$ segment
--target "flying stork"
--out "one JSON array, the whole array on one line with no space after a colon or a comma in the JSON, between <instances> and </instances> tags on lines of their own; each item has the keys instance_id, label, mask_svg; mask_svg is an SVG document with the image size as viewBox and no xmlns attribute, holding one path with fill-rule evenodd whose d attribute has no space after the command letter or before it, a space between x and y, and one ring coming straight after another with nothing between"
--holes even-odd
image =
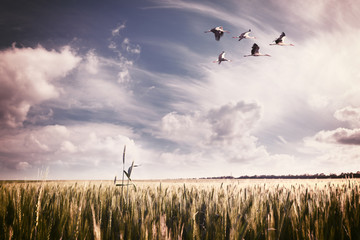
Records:
<instances>
[{"instance_id":1,"label":"flying stork","mask_svg":"<svg viewBox=\"0 0 360 240\"><path fill-rule=\"evenodd\" d=\"M254 43L251 50L251 55L244 55L244 57L253 56L271 56L268 54L261 54L259 51L260 47L255 43Z\"/></svg>"},{"instance_id":2,"label":"flying stork","mask_svg":"<svg viewBox=\"0 0 360 240\"><path fill-rule=\"evenodd\" d=\"M240 41L245 38L246 39L256 39L256 37L250 36L249 35L251 31L251 29L250 29L247 31L242 33L238 36L232 38L239 38L238 42L239 41Z\"/></svg>"},{"instance_id":3,"label":"flying stork","mask_svg":"<svg viewBox=\"0 0 360 240\"><path fill-rule=\"evenodd\" d=\"M218 60L212 62L214 62L214 63L218 62L218 64L221 64L222 61L232 61L230 60L225 58L225 53L223 50L218 57Z\"/></svg>"},{"instance_id":4,"label":"flying stork","mask_svg":"<svg viewBox=\"0 0 360 240\"><path fill-rule=\"evenodd\" d=\"M273 45L288 46L294 46L294 45L290 43L291 44L288 44L284 43L284 38L285 40L286 36L284 32L282 32L280 36L273 41L273 42L275 42L268 45Z\"/></svg>"},{"instance_id":5,"label":"flying stork","mask_svg":"<svg viewBox=\"0 0 360 240\"><path fill-rule=\"evenodd\" d=\"M215 34L215 40L219 41L222 36L223 36L224 32L229 33L229 31L225 30L224 31L222 26L218 26L218 27L213 28L207 31L205 31L205 33L212 32Z\"/></svg>"}]
</instances>

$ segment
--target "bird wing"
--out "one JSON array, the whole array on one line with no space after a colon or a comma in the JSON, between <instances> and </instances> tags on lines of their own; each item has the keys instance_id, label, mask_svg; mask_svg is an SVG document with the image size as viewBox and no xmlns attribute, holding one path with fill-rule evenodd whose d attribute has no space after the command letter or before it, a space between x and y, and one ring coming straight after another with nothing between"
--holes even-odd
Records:
<instances>
[{"instance_id":1,"label":"bird wing","mask_svg":"<svg viewBox=\"0 0 360 240\"><path fill-rule=\"evenodd\" d=\"M221 37L222 37L224 33L223 31L219 31L218 33L219 37L218 35L218 39L219 41Z\"/></svg>"},{"instance_id":2,"label":"bird wing","mask_svg":"<svg viewBox=\"0 0 360 240\"><path fill-rule=\"evenodd\" d=\"M218 57L218 60L220 60L223 56L225 54L224 51L220 53Z\"/></svg>"},{"instance_id":3,"label":"bird wing","mask_svg":"<svg viewBox=\"0 0 360 240\"><path fill-rule=\"evenodd\" d=\"M259 53L259 47L255 42L252 47L251 54L254 55L258 53Z\"/></svg>"},{"instance_id":4,"label":"bird wing","mask_svg":"<svg viewBox=\"0 0 360 240\"><path fill-rule=\"evenodd\" d=\"M223 36L224 32L222 27L220 26L221 27L211 28L213 29L209 30L215 34L215 40L219 41L222 36Z\"/></svg>"},{"instance_id":5,"label":"bird wing","mask_svg":"<svg viewBox=\"0 0 360 240\"><path fill-rule=\"evenodd\" d=\"M221 32L217 31L213 31L213 32L215 35L215 40L219 41L221 36L222 36Z\"/></svg>"},{"instance_id":6,"label":"bird wing","mask_svg":"<svg viewBox=\"0 0 360 240\"><path fill-rule=\"evenodd\" d=\"M239 41L243 39L246 35L246 32L241 33L238 37L239 39Z\"/></svg>"},{"instance_id":7,"label":"bird wing","mask_svg":"<svg viewBox=\"0 0 360 240\"><path fill-rule=\"evenodd\" d=\"M285 37L286 36L284 32L281 33L281 34L275 41L276 44L282 43Z\"/></svg>"}]
</instances>

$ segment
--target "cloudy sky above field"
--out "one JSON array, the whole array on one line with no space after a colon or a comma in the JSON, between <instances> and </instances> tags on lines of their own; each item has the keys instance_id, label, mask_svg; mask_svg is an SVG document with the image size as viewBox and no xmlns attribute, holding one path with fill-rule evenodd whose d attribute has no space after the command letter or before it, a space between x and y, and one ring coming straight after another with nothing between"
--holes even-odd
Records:
<instances>
[{"instance_id":1,"label":"cloudy sky above field","mask_svg":"<svg viewBox=\"0 0 360 240\"><path fill-rule=\"evenodd\" d=\"M360 4L350 0L288 1L283 0L265 1L260 0L198 1L166 0L132 1L13 1L0 3L0 179L35 179L48 168L47 179L111 179L116 175L121 176L123 148L126 144L126 169L132 161L141 165L133 171L133 179L206 177L230 175L291 174L356 172L360 170L360 72L358 56L360 56ZM220 25L231 32L217 42L212 34L203 31ZM286 41L296 46L272 46L268 45L283 31L288 35ZM249 52L254 41L260 46L260 51L272 57L242 57ZM256 38L239 41L233 37L249 29ZM232 62L213 63L222 50Z\"/></svg>"}]
</instances>

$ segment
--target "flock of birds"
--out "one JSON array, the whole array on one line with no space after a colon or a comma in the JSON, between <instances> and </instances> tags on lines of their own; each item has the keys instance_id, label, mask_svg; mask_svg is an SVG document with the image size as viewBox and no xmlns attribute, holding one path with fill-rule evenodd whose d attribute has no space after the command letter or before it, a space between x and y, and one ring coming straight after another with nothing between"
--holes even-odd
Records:
<instances>
[{"instance_id":1,"label":"flock of birds","mask_svg":"<svg viewBox=\"0 0 360 240\"><path fill-rule=\"evenodd\" d=\"M215 36L215 40L219 41L220 39L224 34L225 33L229 33L229 31L225 30L224 30L222 26L218 26L207 31L205 31L205 33L212 32ZM290 43L290 44L285 43L284 40L286 36L284 32L282 32L280 36L277 38L271 43L269 45L290 46L294 46L294 45ZM244 57L255 56L271 56L268 54L263 54L259 52L260 47L255 43L254 43L251 50L251 54L249 55L244 55ZM238 36L232 38L238 38L238 41L241 41L243 39L256 39L256 37L248 35L251 33L251 28L247 31L242 33ZM232 61L230 60L225 58L225 53L223 50L218 57L217 61L213 61L214 63L218 62L219 64L223 61Z\"/></svg>"}]
</instances>

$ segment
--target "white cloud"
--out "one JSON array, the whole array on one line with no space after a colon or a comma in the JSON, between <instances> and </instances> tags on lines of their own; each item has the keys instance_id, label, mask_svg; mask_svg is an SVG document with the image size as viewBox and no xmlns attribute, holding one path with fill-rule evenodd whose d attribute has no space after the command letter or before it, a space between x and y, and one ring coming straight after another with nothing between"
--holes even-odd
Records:
<instances>
[{"instance_id":1,"label":"white cloud","mask_svg":"<svg viewBox=\"0 0 360 240\"><path fill-rule=\"evenodd\" d=\"M94 74L98 73L99 64L99 60L94 50L90 50L87 54L86 56L86 60L85 67L88 72L92 74Z\"/></svg>"},{"instance_id":2,"label":"white cloud","mask_svg":"<svg viewBox=\"0 0 360 240\"><path fill-rule=\"evenodd\" d=\"M197 112L187 115L182 115L175 112L171 112L163 117L161 121L161 126L163 137L170 140L174 141L180 144L193 145L199 145L203 144L204 140L210 137L211 132L210 125L201 114Z\"/></svg>"},{"instance_id":3,"label":"white cloud","mask_svg":"<svg viewBox=\"0 0 360 240\"><path fill-rule=\"evenodd\" d=\"M118 73L118 82L121 83L126 83L130 82L131 79L130 74L128 69L125 69L119 72Z\"/></svg>"},{"instance_id":4,"label":"white cloud","mask_svg":"<svg viewBox=\"0 0 360 240\"><path fill-rule=\"evenodd\" d=\"M112 178L114 173L114 167L117 171L121 171L121 164L124 144L127 146L126 160L128 165L132 161L145 164L151 159L152 153L142 148L134 139L139 137L130 130L124 127L108 124L103 124L81 123L83 124L69 126L57 125L52 125L30 129L24 129L13 132L9 135L4 134L0 140L0 152L4 155L13 153L17 153L17 157L14 157L10 160L2 159L2 164L6 166L10 169L21 169L26 170L32 168L39 168L42 166L49 166L54 178L64 173L56 173L56 168L67 169L72 172L81 171L85 171L98 168L110 175L97 175L98 178ZM62 177L73 178L74 174ZM26 158L26 163L22 160Z\"/></svg>"},{"instance_id":5,"label":"white cloud","mask_svg":"<svg viewBox=\"0 0 360 240\"><path fill-rule=\"evenodd\" d=\"M137 55L141 53L141 49L140 45L131 43L130 38L124 37L120 45L120 49L117 43L120 37L120 31L126 28L125 23L119 25L119 26L112 30L112 36L108 39L109 43L108 48L112 50L117 56L116 58L119 67L119 71L117 75L119 79L117 79L119 83L127 83L131 81L130 69L133 65L133 55Z\"/></svg>"},{"instance_id":6,"label":"white cloud","mask_svg":"<svg viewBox=\"0 0 360 240\"><path fill-rule=\"evenodd\" d=\"M339 120L342 121L350 123L351 126L355 128L358 127L359 129L360 125L360 108L356 108L349 106L338 110L334 113L334 117Z\"/></svg>"},{"instance_id":7,"label":"white cloud","mask_svg":"<svg viewBox=\"0 0 360 240\"><path fill-rule=\"evenodd\" d=\"M178 141L182 140L191 144L201 141L207 144L214 142L232 142L232 140L247 134L252 130L260 118L260 107L255 103L238 102L237 104L230 104L224 105L219 108L213 109L203 113L199 112L195 112L187 115L178 114L174 112L170 113L163 117L162 122L162 128L164 132L169 139L175 139ZM189 142L188 136L192 136L193 140Z\"/></svg>"},{"instance_id":8,"label":"white cloud","mask_svg":"<svg viewBox=\"0 0 360 240\"><path fill-rule=\"evenodd\" d=\"M31 168L32 166L27 162L21 161L23 162L19 162L16 166L16 169L19 170L26 170Z\"/></svg>"},{"instance_id":9,"label":"white cloud","mask_svg":"<svg viewBox=\"0 0 360 240\"><path fill-rule=\"evenodd\" d=\"M121 23L123 24L119 24L116 28L112 29L112 36L118 36L120 32L120 30L125 29L123 28L127 28L126 27L125 23Z\"/></svg>"},{"instance_id":10,"label":"white cloud","mask_svg":"<svg viewBox=\"0 0 360 240\"><path fill-rule=\"evenodd\" d=\"M64 152L74 153L78 151L78 148L71 142L67 140L66 140L62 142L61 145L61 146L60 150Z\"/></svg>"},{"instance_id":11,"label":"white cloud","mask_svg":"<svg viewBox=\"0 0 360 240\"><path fill-rule=\"evenodd\" d=\"M139 54L141 53L141 49L139 45L137 43L136 45L132 44L128 38L125 38L122 43L122 48L127 51L126 52L134 54Z\"/></svg>"},{"instance_id":12,"label":"white cloud","mask_svg":"<svg viewBox=\"0 0 360 240\"><path fill-rule=\"evenodd\" d=\"M41 142L37 137L32 134L28 134L30 135L25 136L24 141L24 146L27 148L31 148L35 150L37 152L48 152L50 149L46 142Z\"/></svg>"},{"instance_id":13,"label":"white cloud","mask_svg":"<svg viewBox=\"0 0 360 240\"><path fill-rule=\"evenodd\" d=\"M260 106L255 103L239 102L235 104L227 104L220 107L204 112L195 112L185 115L173 112L166 115L162 118L161 130L162 129L161 137L175 142L182 145L187 149L191 149L192 152L199 152L203 156L201 161L207 158L218 161L221 159L231 162L237 162L250 161L256 159L260 159L267 156L267 152L263 146L258 146L257 138L251 135L251 133L259 120L261 116Z\"/></svg>"},{"instance_id":14,"label":"white cloud","mask_svg":"<svg viewBox=\"0 0 360 240\"><path fill-rule=\"evenodd\" d=\"M109 49L115 50L117 47L116 43L112 41L111 40L108 46Z\"/></svg>"},{"instance_id":15,"label":"white cloud","mask_svg":"<svg viewBox=\"0 0 360 240\"><path fill-rule=\"evenodd\" d=\"M125 81L130 81L129 70L124 68L124 64L128 64L129 67L132 63L118 61L114 59L102 57L94 51L91 51L87 53L85 60L81 62L79 69L72 79L61 86L63 89L61 99L56 100L56 105L61 108L96 110L106 110L111 111L117 108L120 110L125 106L132 106L128 108L134 107L132 100L133 99L131 91L129 91L124 84L118 84L120 78ZM123 70L126 74L119 75Z\"/></svg>"},{"instance_id":16,"label":"white cloud","mask_svg":"<svg viewBox=\"0 0 360 240\"><path fill-rule=\"evenodd\" d=\"M214 109L209 112L207 118L211 125L212 129L212 133L211 141L219 142L230 143L235 139L242 137L251 132L259 121L261 117L261 110L260 106L256 103L252 103L238 102L236 105L230 104L222 106L218 109Z\"/></svg>"},{"instance_id":17,"label":"white cloud","mask_svg":"<svg viewBox=\"0 0 360 240\"><path fill-rule=\"evenodd\" d=\"M75 68L81 59L73 53L69 47L64 47L58 52L53 50L49 51L40 46L36 48L12 48L4 50L0 52L0 73L1 71L0 82L1 86L0 91L0 125L14 128L22 125L31 106L59 96L60 92L53 83L56 80L66 76L71 70Z\"/></svg>"}]
</instances>

